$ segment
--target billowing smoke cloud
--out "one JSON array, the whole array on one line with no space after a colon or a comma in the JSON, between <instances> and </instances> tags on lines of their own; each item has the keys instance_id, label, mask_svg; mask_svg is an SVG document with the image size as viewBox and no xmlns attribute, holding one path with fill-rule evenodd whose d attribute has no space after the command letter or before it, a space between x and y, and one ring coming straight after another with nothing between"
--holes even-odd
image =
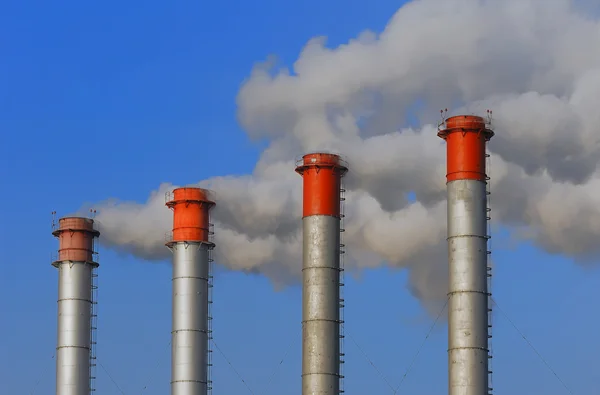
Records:
<instances>
[{"instance_id":1,"label":"billowing smoke cloud","mask_svg":"<svg viewBox=\"0 0 600 395\"><path fill-rule=\"evenodd\" d=\"M345 237L349 267L361 269L385 264L410 270L409 290L430 307L446 295L445 204L445 143L436 137L435 117L440 108L452 106L454 113L484 113L488 107L494 110L496 136L490 144L494 221L519 230L519 237L531 239L549 252L568 254L576 259L591 259L600 251L600 179L597 167L600 156L600 20L580 13L570 1L505 0L422 0L409 3L398 10L381 34L366 31L337 48L328 48L324 37L310 39L291 69L274 69L271 61L256 66L237 96L239 122L251 137L271 140L251 175L240 177L218 177L198 183L217 192L218 205L214 213L218 241L217 261L228 268L262 273L283 284L300 274L300 235L301 179L293 170L297 153L326 150L343 153L352 168L345 180L347 191ZM104 243L149 259L167 258L163 235L170 228L171 214L164 206L164 193L174 186L163 184L144 204L109 202L98 207ZM416 119L421 126L413 129L405 127Z\"/></svg>"}]
</instances>

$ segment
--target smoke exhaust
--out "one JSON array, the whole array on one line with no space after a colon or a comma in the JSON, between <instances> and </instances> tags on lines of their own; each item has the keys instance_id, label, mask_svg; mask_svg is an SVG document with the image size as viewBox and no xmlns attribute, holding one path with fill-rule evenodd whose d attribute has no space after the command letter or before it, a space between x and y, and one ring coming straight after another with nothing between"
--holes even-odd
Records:
<instances>
[{"instance_id":1,"label":"smoke exhaust","mask_svg":"<svg viewBox=\"0 0 600 395\"><path fill-rule=\"evenodd\" d=\"M59 271L57 340L56 357L56 395L88 395L95 391L93 370L95 366L95 325L96 313L95 309L96 269L99 265L95 260L95 242L100 234L96 229L92 219L80 217L67 217L59 219L57 227L53 221L53 234L59 241L58 255L52 264Z\"/></svg>"},{"instance_id":2,"label":"smoke exhaust","mask_svg":"<svg viewBox=\"0 0 600 395\"><path fill-rule=\"evenodd\" d=\"M447 142L447 235L449 267L448 318L448 395L474 395L491 394L492 389L489 384L489 350L488 343L490 336L488 279L491 275L487 262L489 237L487 227L489 216L486 164L486 144L495 133L489 128L490 121L478 116L460 116L449 117L442 124L438 135Z\"/></svg>"},{"instance_id":3,"label":"smoke exhaust","mask_svg":"<svg viewBox=\"0 0 600 395\"><path fill-rule=\"evenodd\" d=\"M302 298L302 395L336 395L341 392L341 378L340 367L343 356L340 345L342 335L340 329L342 322L340 312L344 302L340 299L341 273L340 257L341 249L340 241L341 223L341 179L348 170L338 155L319 153L304 155L297 165L296 170L303 178L303 264L302 275L303 279Z\"/></svg>"},{"instance_id":4,"label":"smoke exhaust","mask_svg":"<svg viewBox=\"0 0 600 395\"><path fill-rule=\"evenodd\" d=\"M206 395L212 392L212 384L210 380L211 352L209 345L212 333L210 312L212 280L211 272L212 252L214 246L209 215L211 209L215 204L209 191L198 188L184 188L176 188L172 193L167 193L166 204L173 212L173 231L168 237L167 245L173 254L172 303L172 336L171 395Z\"/></svg>"}]
</instances>

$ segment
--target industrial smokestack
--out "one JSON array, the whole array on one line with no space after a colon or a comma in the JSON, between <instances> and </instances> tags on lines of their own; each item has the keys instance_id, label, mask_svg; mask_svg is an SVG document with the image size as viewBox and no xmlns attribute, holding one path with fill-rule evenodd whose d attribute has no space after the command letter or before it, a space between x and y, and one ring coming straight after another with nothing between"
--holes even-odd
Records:
<instances>
[{"instance_id":1,"label":"industrial smokestack","mask_svg":"<svg viewBox=\"0 0 600 395\"><path fill-rule=\"evenodd\" d=\"M305 155L298 164L296 170L303 178L303 270L302 325L302 395L337 395L340 391L340 367L342 355L340 346L341 334L340 330L342 301L340 297L340 277L342 269L340 263L341 179L347 171L339 156L331 154L315 153Z\"/></svg>"},{"instance_id":2,"label":"industrial smokestack","mask_svg":"<svg viewBox=\"0 0 600 395\"><path fill-rule=\"evenodd\" d=\"M490 275L487 263L488 250L487 245L488 238L487 223L488 218L486 160L486 144L495 133L489 128L490 122L476 116L456 116L446 119L437 135L447 141L447 202L449 278L448 309L448 391L449 395L475 395L490 394L492 390L489 384L489 349L488 345L489 333L489 301L488 280Z\"/></svg>"},{"instance_id":3,"label":"industrial smokestack","mask_svg":"<svg viewBox=\"0 0 600 395\"><path fill-rule=\"evenodd\" d=\"M172 194L167 192L167 207L173 209L173 231L167 243L173 254L172 309L172 342L171 395L206 395L211 391L210 370L211 361L209 343L211 336L210 313L212 278L210 268L213 245L209 212L215 204L207 190L196 188L185 187L175 189Z\"/></svg>"},{"instance_id":4,"label":"industrial smokestack","mask_svg":"<svg viewBox=\"0 0 600 395\"><path fill-rule=\"evenodd\" d=\"M95 366L95 291L96 287L95 282L96 275L95 270L99 265L94 259L95 249L95 240L100 234L95 228L93 219L78 217L67 217L59 219L57 228L53 222L53 235L59 239L59 247L57 259L51 264L59 270L58 301L58 320L56 362L56 395L88 395L95 390L93 383L94 378L92 373Z\"/></svg>"}]
</instances>

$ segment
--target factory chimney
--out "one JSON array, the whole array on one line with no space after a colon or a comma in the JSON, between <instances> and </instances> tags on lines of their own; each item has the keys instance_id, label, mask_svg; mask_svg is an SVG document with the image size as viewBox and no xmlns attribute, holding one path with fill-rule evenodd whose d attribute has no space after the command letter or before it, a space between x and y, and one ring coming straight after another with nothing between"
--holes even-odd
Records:
<instances>
[{"instance_id":1,"label":"factory chimney","mask_svg":"<svg viewBox=\"0 0 600 395\"><path fill-rule=\"evenodd\" d=\"M53 235L59 239L58 255L52 264L59 272L58 295L58 316L56 366L56 395L88 395L95 390L93 373L95 365L96 295L96 269L99 265L95 259L95 240L101 234L96 230L93 219L81 217L64 217L52 223Z\"/></svg>"},{"instance_id":2,"label":"factory chimney","mask_svg":"<svg viewBox=\"0 0 600 395\"><path fill-rule=\"evenodd\" d=\"M490 356L488 342L491 337L491 329L488 281L491 273L487 263L489 234L487 228L489 217L488 196L486 168L486 144L495 133L490 129L491 112L488 111L489 116L487 120L481 117L460 115L447 118L440 124L438 136L447 142L447 225L449 269L448 318L448 395L476 395L491 394L489 360Z\"/></svg>"},{"instance_id":3,"label":"factory chimney","mask_svg":"<svg viewBox=\"0 0 600 395\"><path fill-rule=\"evenodd\" d=\"M210 378L211 352L209 345L211 338L211 318L210 314L212 279L211 268L213 243L209 212L215 204L209 191L198 188L185 187L176 189L171 193L167 193L166 204L174 213L173 230L168 239L167 245L173 253L172 308L172 335L171 395L208 395L212 389Z\"/></svg>"},{"instance_id":4,"label":"factory chimney","mask_svg":"<svg viewBox=\"0 0 600 395\"><path fill-rule=\"evenodd\" d=\"M340 239L342 213L341 208L342 195L341 180L348 169L338 155L318 153L304 155L297 165L296 170L303 178L303 270L302 323L302 395L336 395L342 391L340 366L342 362L341 340L343 336L341 329L343 322L341 315L343 304L340 291L342 270L341 259L342 247Z\"/></svg>"}]
</instances>

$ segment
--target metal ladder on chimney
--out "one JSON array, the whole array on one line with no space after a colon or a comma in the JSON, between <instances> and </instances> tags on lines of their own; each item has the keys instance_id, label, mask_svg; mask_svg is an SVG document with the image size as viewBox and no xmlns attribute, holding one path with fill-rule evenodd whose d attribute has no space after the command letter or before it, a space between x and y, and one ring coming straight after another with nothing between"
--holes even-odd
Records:
<instances>
[{"instance_id":1,"label":"metal ladder on chimney","mask_svg":"<svg viewBox=\"0 0 600 395\"><path fill-rule=\"evenodd\" d=\"M340 257L339 286L339 314L340 318L339 335L339 362L340 366L339 377L339 393L344 393L344 367L345 361L344 340L345 336L344 331L344 308L345 304L344 297L344 264L345 246L343 237L345 230L343 225L345 216L344 212L345 190L341 185L340 192L340 245L339 249Z\"/></svg>"},{"instance_id":2,"label":"metal ladder on chimney","mask_svg":"<svg viewBox=\"0 0 600 395\"><path fill-rule=\"evenodd\" d=\"M90 317L90 345L89 354L90 362L89 366L90 370L90 394L93 394L96 390L95 386L97 358L96 352L97 338L97 320L98 314L97 310L98 290L98 275L96 267L92 267L91 274L91 303L90 310L91 308ZM93 253L97 256L96 252Z\"/></svg>"},{"instance_id":3,"label":"metal ladder on chimney","mask_svg":"<svg viewBox=\"0 0 600 395\"><path fill-rule=\"evenodd\" d=\"M212 347L213 332L212 327L212 323L213 319L212 315L213 293L213 264L214 260L213 255L213 249L212 245L209 245L208 252L208 301L207 334L207 395L211 395L213 387L212 386L212 356L213 352ZM214 243L214 224L210 223L209 226L209 242Z\"/></svg>"},{"instance_id":4,"label":"metal ladder on chimney","mask_svg":"<svg viewBox=\"0 0 600 395\"><path fill-rule=\"evenodd\" d=\"M492 268L491 255L492 251L491 234L491 199L490 176L490 171L491 157L486 148L485 158L486 156L486 211L487 233L487 258L486 262L487 268L488 305L488 395L493 395L493 383L492 378L493 374L492 363L493 356L492 337L492 328L493 324L492 317L493 316L492 307L493 302L492 295ZM488 120L491 124L491 116Z\"/></svg>"}]
</instances>

